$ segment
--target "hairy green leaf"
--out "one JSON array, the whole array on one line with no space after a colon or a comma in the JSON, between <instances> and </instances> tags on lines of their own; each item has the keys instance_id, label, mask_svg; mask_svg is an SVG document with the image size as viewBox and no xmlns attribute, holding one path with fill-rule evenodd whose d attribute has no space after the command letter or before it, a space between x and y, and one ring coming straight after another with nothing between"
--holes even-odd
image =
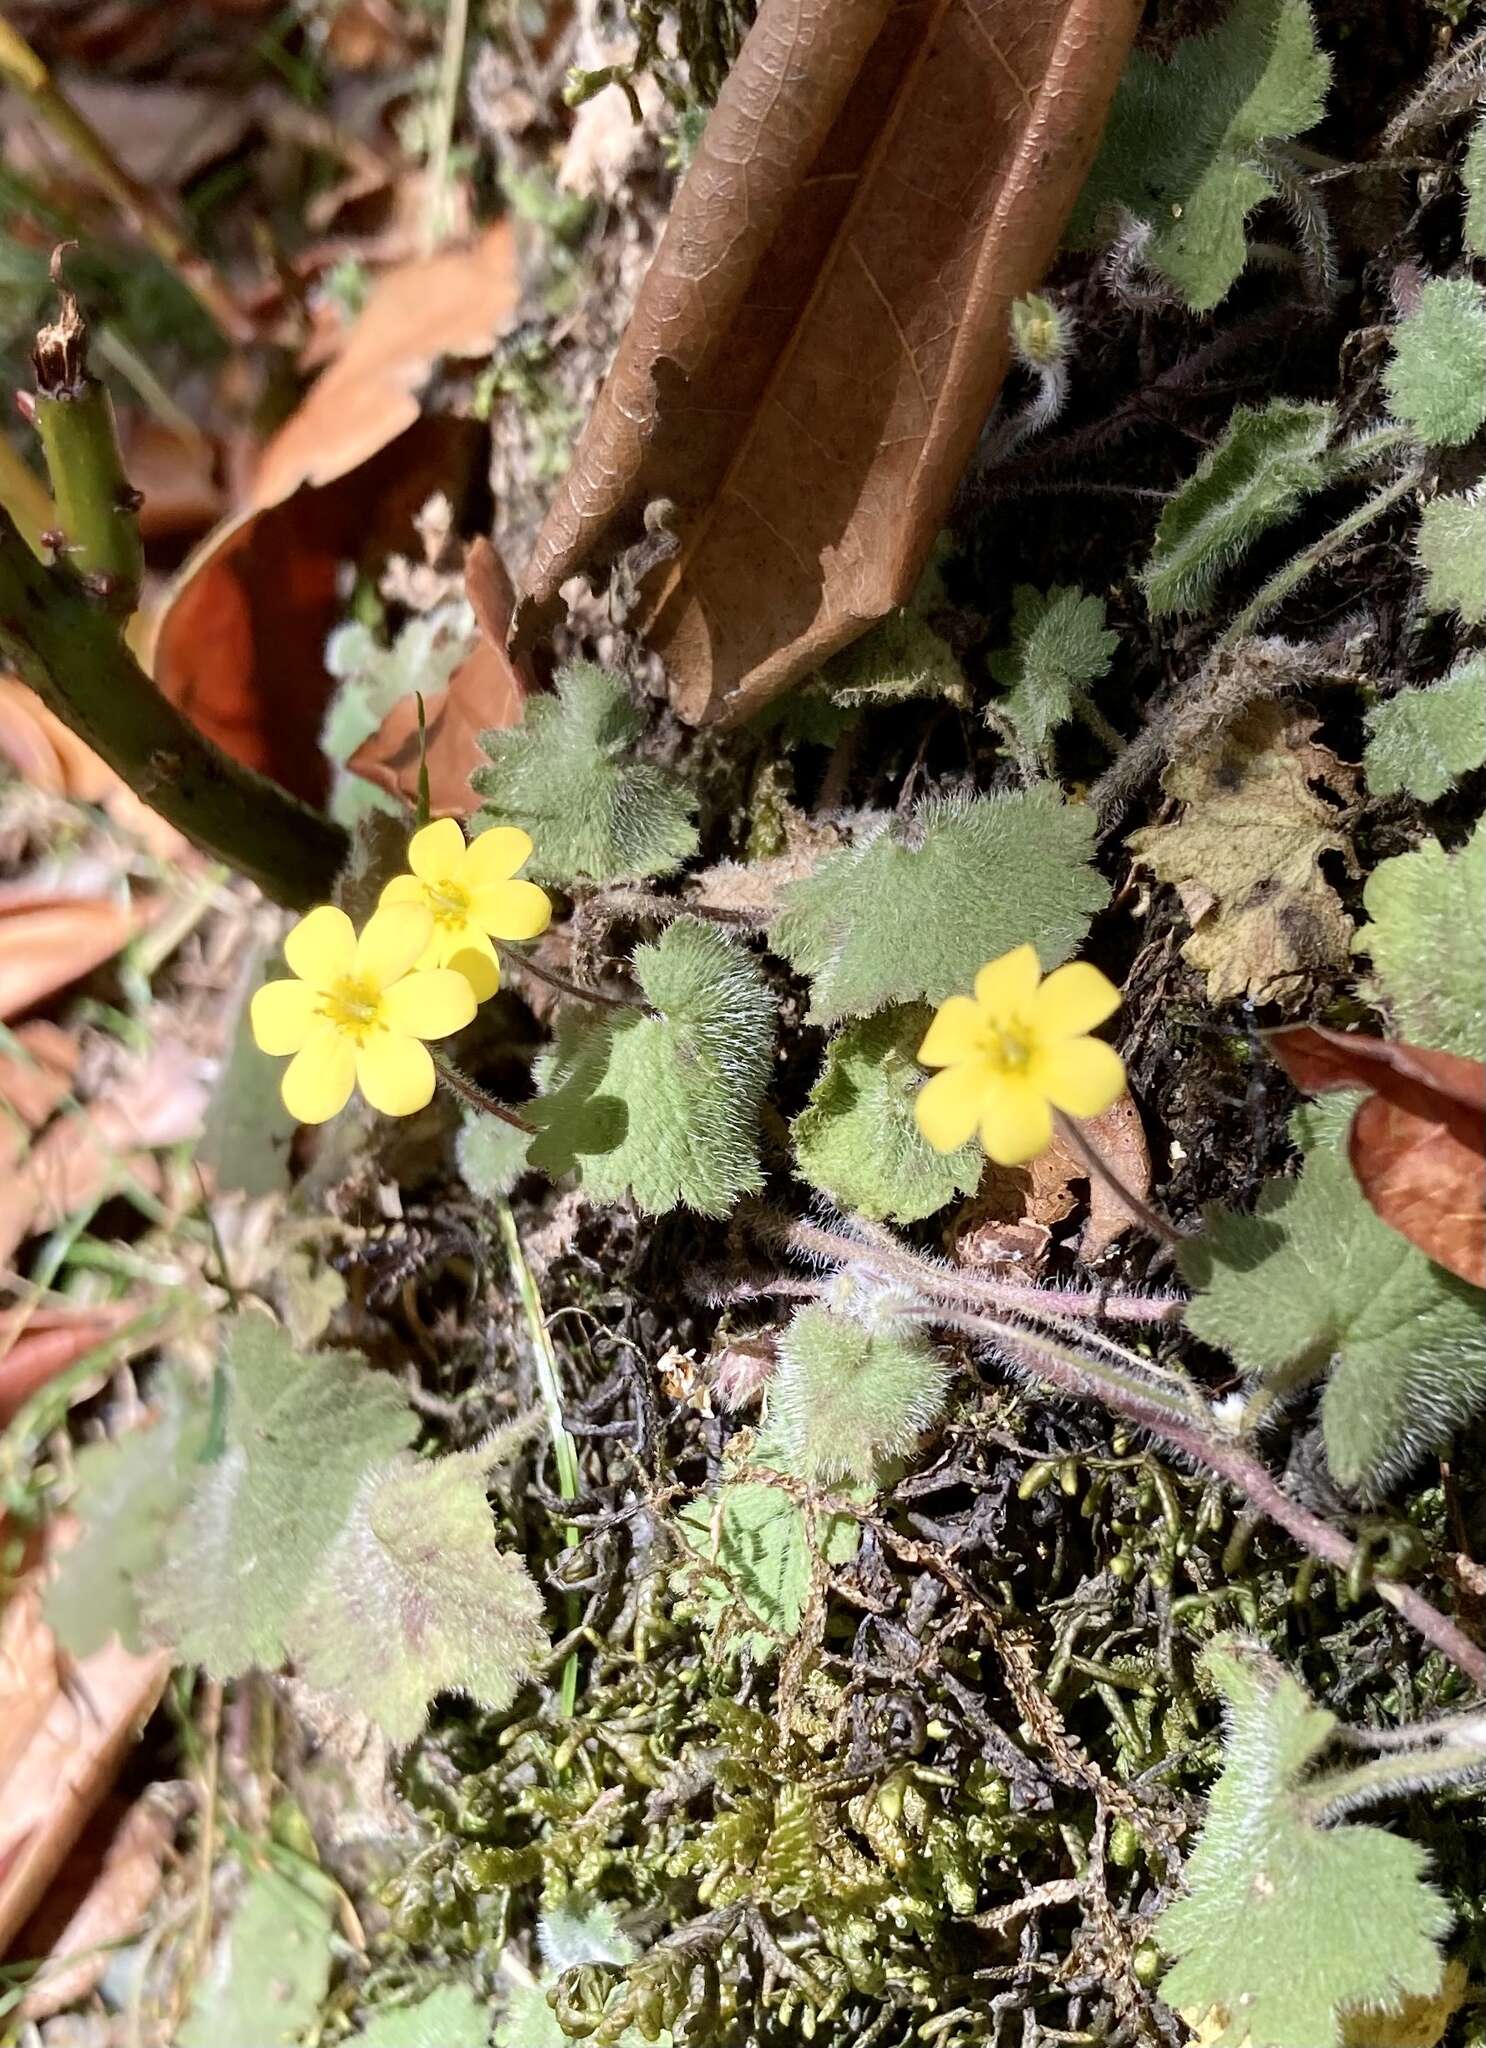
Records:
<instances>
[{"instance_id":1,"label":"hairy green leaf","mask_svg":"<svg viewBox=\"0 0 1486 2048\"><path fill-rule=\"evenodd\" d=\"M1007 688L1008 695L994 708L1008 721L1020 745L1046 767L1050 764L1052 733L1076 715L1092 683L1107 674L1119 644L1118 634L1108 629L1104 601L1073 586L1054 586L1045 592L1023 584L1013 589L1012 642L990 658L990 675Z\"/></svg>"},{"instance_id":2,"label":"hairy green leaf","mask_svg":"<svg viewBox=\"0 0 1486 2048\"><path fill-rule=\"evenodd\" d=\"M237 1905L196 1988L190 2011L176 2038L177 2048L290 2048L317 2017L330 1979L332 1906L329 1884L301 1885L271 1867L250 1870Z\"/></svg>"},{"instance_id":3,"label":"hairy green leaf","mask_svg":"<svg viewBox=\"0 0 1486 2048\"><path fill-rule=\"evenodd\" d=\"M1396 325L1393 342L1393 356L1384 373L1384 385L1394 414L1431 445L1454 446L1471 440L1486 421L1486 290L1468 278L1430 279L1422 288L1416 306Z\"/></svg>"},{"instance_id":4,"label":"hairy green leaf","mask_svg":"<svg viewBox=\"0 0 1486 2048\"><path fill-rule=\"evenodd\" d=\"M636 758L633 750L645 731L644 715L633 705L621 676L581 660L558 671L556 697L533 698L520 726L481 737L491 765L475 770L471 783L486 800L476 825L513 824L528 830L535 847L528 869L534 879L566 886L577 881L604 883L649 878L670 872L697 850L694 795L674 773Z\"/></svg>"},{"instance_id":5,"label":"hairy green leaf","mask_svg":"<svg viewBox=\"0 0 1486 2048\"><path fill-rule=\"evenodd\" d=\"M404 1453L368 1474L304 1595L288 1629L288 1648L306 1682L372 1719L398 1745L418 1735L433 1697L444 1690L463 1693L491 1712L505 1709L548 1648L540 1597L520 1557L496 1550L494 1521L486 1495L487 1451L477 1449L424 1462Z\"/></svg>"},{"instance_id":6,"label":"hairy green leaf","mask_svg":"<svg viewBox=\"0 0 1486 2048\"><path fill-rule=\"evenodd\" d=\"M1392 1018L1395 1034L1410 1042L1478 1058L1486 1057L1486 921L1481 916L1486 897L1486 823L1478 823L1469 841L1452 856L1435 841L1379 864L1366 883L1362 902L1371 922L1361 927L1353 940L1355 950L1370 956L1380 993Z\"/></svg>"},{"instance_id":7,"label":"hairy green leaf","mask_svg":"<svg viewBox=\"0 0 1486 2048\"><path fill-rule=\"evenodd\" d=\"M1327 1377L1321 1412L1328 1462L1338 1481L1373 1499L1429 1450L1443 1447L1486 1398L1486 1329L1479 1292L1438 1266L1378 1217L1363 1196L1346 1158L1323 1147L1310 1154L1297 1180L1269 1181L1253 1216L1210 1208L1203 1236L1182 1250L1183 1272L1196 1291L1186 1319L1198 1337L1225 1350L1245 1372L1286 1394Z\"/></svg>"},{"instance_id":8,"label":"hairy green leaf","mask_svg":"<svg viewBox=\"0 0 1486 2048\"><path fill-rule=\"evenodd\" d=\"M1486 624L1486 488L1471 493L1435 498L1423 508L1416 543L1416 554L1425 579L1423 597L1427 610L1456 612L1466 625Z\"/></svg>"},{"instance_id":9,"label":"hairy green leaf","mask_svg":"<svg viewBox=\"0 0 1486 2048\"><path fill-rule=\"evenodd\" d=\"M1108 887L1089 865L1095 823L1089 811L1068 804L1047 784L1017 794L925 802L907 820L881 815L849 849L831 856L783 892L783 909L771 928L770 944L813 982L809 1021L825 1024L872 1012L890 1003L926 1000L937 1005L952 993L968 991L978 967L1023 943L1033 943L1045 970L1063 961L1080 944L1093 914L1107 901Z\"/></svg>"},{"instance_id":10,"label":"hairy green leaf","mask_svg":"<svg viewBox=\"0 0 1486 2048\"><path fill-rule=\"evenodd\" d=\"M226 1446L215 1462L198 1467L195 1494L169 1535L165 1562L144 1593L147 1621L173 1643L184 1660L201 1663L214 1677L233 1677L254 1664L273 1670L285 1659L287 1631L311 1579L345 1522L366 1473L412 1440L418 1426L399 1387L352 1353L299 1356L287 1334L260 1315L244 1314L231 1325L225 1341Z\"/></svg>"},{"instance_id":11,"label":"hairy green leaf","mask_svg":"<svg viewBox=\"0 0 1486 2048\"><path fill-rule=\"evenodd\" d=\"M456 1142L456 1157L461 1175L473 1194L484 1201L494 1201L509 1195L522 1175L529 1170L528 1150L532 1141L529 1134L497 1117L481 1112L472 1112L464 1118Z\"/></svg>"},{"instance_id":12,"label":"hairy green leaf","mask_svg":"<svg viewBox=\"0 0 1486 2048\"><path fill-rule=\"evenodd\" d=\"M778 1365L767 1392L767 1420L758 1442L758 1458L776 1469L816 1485L847 1479L866 1485L875 1483L881 1463L907 1454L943 1408L949 1372L922 1331L882 1315L874 1322L816 1303L797 1310L780 1341Z\"/></svg>"},{"instance_id":13,"label":"hairy green leaf","mask_svg":"<svg viewBox=\"0 0 1486 2048\"><path fill-rule=\"evenodd\" d=\"M572 1171L595 1199L612 1202L630 1193L642 1209L658 1215L683 1204L707 1215L725 1215L739 1196L759 1188L758 1117L772 1060L774 1005L755 960L739 946L696 919L679 919L656 942L637 948L632 965L652 1014L635 1010L565 1018L557 1046L538 1069L542 1093L526 1110L540 1132L530 1145L531 1164L554 1176Z\"/></svg>"},{"instance_id":14,"label":"hairy green leaf","mask_svg":"<svg viewBox=\"0 0 1486 2048\"><path fill-rule=\"evenodd\" d=\"M1426 802L1438 799L1462 776L1486 762L1486 655L1461 660L1444 679L1427 688L1403 690L1367 714L1369 738L1363 758L1369 787L1375 796L1406 792Z\"/></svg>"},{"instance_id":15,"label":"hairy green leaf","mask_svg":"<svg viewBox=\"0 0 1486 2048\"><path fill-rule=\"evenodd\" d=\"M467 1987L447 1984L411 2005L374 2014L365 2027L350 2037L349 2048L485 2048L489 2038L490 2021L489 2008L477 2000Z\"/></svg>"},{"instance_id":16,"label":"hairy green leaf","mask_svg":"<svg viewBox=\"0 0 1486 2048\"><path fill-rule=\"evenodd\" d=\"M835 703L847 707L891 703L910 699L939 697L964 705L969 695L960 663L948 643L912 609L897 609L823 665L819 677Z\"/></svg>"},{"instance_id":17,"label":"hairy green leaf","mask_svg":"<svg viewBox=\"0 0 1486 2048\"><path fill-rule=\"evenodd\" d=\"M1213 1790L1201 1838L1185 1867L1186 1894L1166 1909L1157 1925L1161 1942L1178 1960L1161 1985L1163 2000L1184 2012L1212 2014L1223 2022L1216 2048L1331 2048L1341 2040L1342 2008L1368 2004L1393 2010L1406 1995L1427 1995L1439 1988L1444 1966L1436 1943L1450 1929L1451 1912L1425 1881L1426 1856L1414 1843L1378 1826L1350 1823L1326 1828L1317 1821L1313 1767L1336 1727L1334 1716L1312 1703L1298 1683L1256 1646L1235 1642L1213 1646L1206 1662L1229 1707L1224 1769Z\"/></svg>"},{"instance_id":18,"label":"hairy green leaf","mask_svg":"<svg viewBox=\"0 0 1486 2048\"><path fill-rule=\"evenodd\" d=\"M1465 201L1463 224L1463 241L1468 252L1478 258L1486 259L1486 113L1477 119L1472 129L1462 166Z\"/></svg>"},{"instance_id":19,"label":"hairy green leaf","mask_svg":"<svg viewBox=\"0 0 1486 2048\"><path fill-rule=\"evenodd\" d=\"M1305 0L1236 0L1216 28L1178 43L1169 63L1137 51L1126 66L1095 165L1073 216L1069 237L1073 247L1093 247L1112 215L1143 224L1143 256L1197 311L1208 311L1224 297L1246 261L1245 224L1249 214L1276 189L1265 167L1264 146L1300 135L1320 119L1330 78L1330 62L1318 45L1313 17Z\"/></svg>"},{"instance_id":20,"label":"hairy green leaf","mask_svg":"<svg viewBox=\"0 0 1486 2048\"><path fill-rule=\"evenodd\" d=\"M682 1509L676 1519L684 1537L701 1558L719 1566L725 1577L708 1581L709 1606L716 1622L736 1600L758 1625L730 1639L729 1649L748 1647L756 1658L767 1657L797 1633L810 1592L814 1556L805 1512L784 1489L767 1481L726 1481L717 1502L703 1498ZM854 1521L843 1515L816 1515L815 1520L826 1563L848 1563L855 1555L859 1537Z\"/></svg>"},{"instance_id":21,"label":"hairy green leaf","mask_svg":"<svg viewBox=\"0 0 1486 2048\"><path fill-rule=\"evenodd\" d=\"M190 1495L208 1433L208 1406L183 1372L169 1370L156 1377L151 1397L160 1414L152 1425L128 1431L117 1439L83 1446L74 1457L77 1490L71 1505L83 1525L79 1540L65 1552L45 1600L46 1618L62 1645L77 1659L91 1655L117 1634L126 1649L139 1654L147 1645L138 1602L140 1586L161 1560L171 1527Z\"/></svg>"},{"instance_id":22,"label":"hairy green leaf","mask_svg":"<svg viewBox=\"0 0 1486 2048\"><path fill-rule=\"evenodd\" d=\"M945 1156L931 1148L918 1129L912 1104L926 1075L915 1056L933 1014L925 1005L895 1007L849 1025L828 1043L824 1064L808 1103L791 1128L797 1163L802 1176L843 1208L874 1220L917 1221L978 1186L984 1157L974 1141Z\"/></svg>"},{"instance_id":23,"label":"hairy green leaf","mask_svg":"<svg viewBox=\"0 0 1486 2048\"><path fill-rule=\"evenodd\" d=\"M1326 481L1325 453L1335 425L1331 406L1274 400L1261 409L1237 407L1222 440L1204 455L1194 472L1162 512L1150 557L1140 576L1151 614L1192 613L1204 608L1220 578L1266 530L1292 517L1305 496Z\"/></svg>"}]
</instances>

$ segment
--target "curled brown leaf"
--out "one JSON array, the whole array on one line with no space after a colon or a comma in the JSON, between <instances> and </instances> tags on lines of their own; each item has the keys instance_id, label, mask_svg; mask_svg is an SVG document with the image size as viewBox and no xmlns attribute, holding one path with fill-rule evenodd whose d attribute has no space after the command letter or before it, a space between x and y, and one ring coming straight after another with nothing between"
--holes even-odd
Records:
<instances>
[{"instance_id":1,"label":"curled brown leaf","mask_svg":"<svg viewBox=\"0 0 1486 2048\"><path fill-rule=\"evenodd\" d=\"M692 721L732 720L746 715L908 597L1009 365L1009 306L1040 281L1083 180L1140 11L1136 0L765 0L711 115L609 375L535 546L523 583L522 645L560 615L563 581L609 564L663 528L675 545L648 549L638 622L668 664L678 710Z\"/></svg>"}]
</instances>

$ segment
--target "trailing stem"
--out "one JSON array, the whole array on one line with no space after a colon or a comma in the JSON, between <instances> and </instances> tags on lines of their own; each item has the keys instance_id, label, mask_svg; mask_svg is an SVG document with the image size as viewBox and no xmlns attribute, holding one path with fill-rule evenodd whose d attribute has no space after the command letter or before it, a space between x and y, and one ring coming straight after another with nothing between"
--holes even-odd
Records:
<instances>
[{"instance_id":1,"label":"trailing stem","mask_svg":"<svg viewBox=\"0 0 1486 2048\"><path fill-rule=\"evenodd\" d=\"M436 1048L431 1047L430 1051L439 1080L464 1103L480 1112L491 1116L528 1135L535 1135L535 1126L465 1075L447 1056Z\"/></svg>"}]
</instances>

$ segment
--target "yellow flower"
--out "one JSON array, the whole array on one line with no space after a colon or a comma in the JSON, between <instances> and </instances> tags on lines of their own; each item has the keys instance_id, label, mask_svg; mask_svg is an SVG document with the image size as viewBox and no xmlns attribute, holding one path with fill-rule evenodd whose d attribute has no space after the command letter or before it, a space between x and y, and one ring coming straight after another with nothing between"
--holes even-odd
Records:
<instances>
[{"instance_id":1,"label":"yellow flower","mask_svg":"<svg viewBox=\"0 0 1486 2048\"><path fill-rule=\"evenodd\" d=\"M529 881L513 879L534 850L529 835L519 828L498 825L482 833L467 847L458 821L446 817L415 832L408 848L411 873L394 878L382 892L381 904L415 904L427 909L433 920L433 937L419 967L452 967L468 978L478 1003L493 995L499 986L499 962L492 940L520 941L537 937L550 922L551 904L544 891Z\"/></svg>"},{"instance_id":2,"label":"yellow flower","mask_svg":"<svg viewBox=\"0 0 1486 2048\"><path fill-rule=\"evenodd\" d=\"M1085 1035L1119 1008L1120 994L1101 972L1084 962L1063 966L1042 981L1035 948L1025 944L983 967L976 976L974 997L955 995L943 1002L917 1053L921 1063L944 1070L925 1082L914 1103L918 1126L929 1143L941 1153L957 1149L978 1129L987 1155L999 1165L1017 1165L1038 1156L1052 1141L1054 1108L1079 1117L1094 1116L1112 1105L1126 1088L1123 1062L1111 1046Z\"/></svg>"},{"instance_id":3,"label":"yellow flower","mask_svg":"<svg viewBox=\"0 0 1486 2048\"><path fill-rule=\"evenodd\" d=\"M424 1107L432 1097L436 1078L432 1058L422 1040L442 1038L472 1021L477 1004L466 976L450 969L417 970L429 946L433 919L421 906L402 904L376 910L358 938L345 912L328 904L312 910L286 936L283 953L295 979L270 982L256 992L250 1010L253 1035L261 1051L293 1056L281 1082L282 1101L298 1122L315 1125L337 1115L358 1083L369 1104L386 1115L408 1115Z\"/></svg>"}]
</instances>

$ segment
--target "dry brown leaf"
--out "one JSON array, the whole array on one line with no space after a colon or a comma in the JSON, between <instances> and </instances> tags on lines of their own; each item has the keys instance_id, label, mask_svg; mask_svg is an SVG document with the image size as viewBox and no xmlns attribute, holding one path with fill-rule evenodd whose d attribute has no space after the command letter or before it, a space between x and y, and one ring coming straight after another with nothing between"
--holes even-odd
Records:
<instances>
[{"instance_id":1,"label":"dry brown leaf","mask_svg":"<svg viewBox=\"0 0 1486 2048\"><path fill-rule=\"evenodd\" d=\"M608 563L644 538L646 509L661 507L678 547L645 579L638 623L668 665L680 714L697 722L743 717L908 598L1008 367L1010 302L1040 282L1087 170L1140 12L1138 0L766 0L714 107L605 385L543 527L523 582L523 642L560 616L563 581Z\"/></svg>"},{"instance_id":2,"label":"dry brown leaf","mask_svg":"<svg viewBox=\"0 0 1486 2048\"><path fill-rule=\"evenodd\" d=\"M1054 1228L1069 1217L1077 1206L1076 1188L1087 1183L1088 1213L1076 1249L1081 1264L1093 1264L1135 1221L1120 1198L1055 1134L1050 1147L1026 1166L1007 1168L988 1164L976 1196L956 1222L954 1256L968 1268L1037 1277L1043 1271ZM1144 1200L1150 1192L1151 1164L1142 1122L1134 1102L1127 1095L1099 1116L1082 1121L1087 1139L1135 1196Z\"/></svg>"},{"instance_id":3,"label":"dry brown leaf","mask_svg":"<svg viewBox=\"0 0 1486 2048\"><path fill-rule=\"evenodd\" d=\"M479 745L480 733L520 723L526 698L537 685L529 660L508 654L505 644L514 599L508 572L493 544L483 538L471 543L466 559L464 584L482 633L479 643L453 674L447 686L425 697L426 749L431 814L467 818L480 802L469 785L472 772L485 758ZM412 806L417 800L420 751L416 699L408 698L396 705L375 734L350 756L348 768Z\"/></svg>"},{"instance_id":4,"label":"dry brown leaf","mask_svg":"<svg viewBox=\"0 0 1486 2048\"><path fill-rule=\"evenodd\" d=\"M325 638L345 609L339 581L343 563L412 549L415 513L437 488L458 502L478 467L484 434L477 422L420 413L418 394L441 357L484 357L515 310L517 283L510 225L502 222L472 245L391 269L378 282L337 356L262 456L247 509L209 537L186 564L160 612L152 652L152 672L163 693L234 757L269 774L312 803L324 800L330 777L318 743L324 712L335 684L322 664Z\"/></svg>"},{"instance_id":5,"label":"dry brown leaf","mask_svg":"<svg viewBox=\"0 0 1486 2048\"><path fill-rule=\"evenodd\" d=\"M102 1342L110 1333L138 1313L137 1305L122 1300L75 1309L64 1307L0 1311L0 1426L7 1422L31 1396Z\"/></svg>"},{"instance_id":6,"label":"dry brown leaf","mask_svg":"<svg viewBox=\"0 0 1486 2048\"><path fill-rule=\"evenodd\" d=\"M1313 739L1317 721L1274 702L1260 702L1217 734L1210 744L1172 762L1162 786L1186 807L1177 821L1132 832L1126 844L1160 879L1176 886L1193 932L1182 948L1183 957L1206 975L1207 994L1215 1003L1246 995L1258 1002L1283 1001L1303 993L1307 978L1348 964L1353 925L1319 863L1330 852L1352 866L1353 854L1336 809L1312 785L1322 784L1344 800L1355 787L1356 773Z\"/></svg>"},{"instance_id":7,"label":"dry brown leaf","mask_svg":"<svg viewBox=\"0 0 1486 2048\"><path fill-rule=\"evenodd\" d=\"M222 518L228 507L226 488L219 477L215 446L205 434L186 435L135 407L120 410L119 423L126 475L143 499L137 512L141 536L147 543L168 540L179 543L196 538Z\"/></svg>"},{"instance_id":8,"label":"dry brown leaf","mask_svg":"<svg viewBox=\"0 0 1486 2048\"><path fill-rule=\"evenodd\" d=\"M92 971L119 951L139 929L145 917L137 906L105 900L31 897L0 905L0 1022L17 1015Z\"/></svg>"},{"instance_id":9,"label":"dry brown leaf","mask_svg":"<svg viewBox=\"0 0 1486 2048\"><path fill-rule=\"evenodd\" d=\"M0 675L0 754L28 784L47 793L101 806L117 825L135 835L157 859L181 863L198 859L183 836L146 806L112 769L48 710L28 687L10 675Z\"/></svg>"},{"instance_id":10,"label":"dry brown leaf","mask_svg":"<svg viewBox=\"0 0 1486 2048\"><path fill-rule=\"evenodd\" d=\"M76 1042L58 1026L45 1019L32 1019L20 1025L13 1034L19 1050L0 1052L0 1168L7 1168L26 1151L30 1133L42 1126L68 1093L79 1057Z\"/></svg>"},{"instance_id":11,"label":"dry brown leaf","mask_svg":"<svg viewBox=\"0 0 1486 2048\"><path fill-rule=\"evenodd\" d=\"M97 1805L105 1797L139 1731L161 1696L171 1666L168 1652L133 1656L116 1642L70 1667L64 1689L55 1646L40 1616L40 1575L35 1573L11 1598L0 1621L0 1786L0 1956L37 1905ZM65 1531L60 1523L53 1525L52 1540Z\"/></svg>"},{"instance_id":12,"label":"dry brown leaf","mask_svg":"<svg viewBox=\"0 0 1486 2048\"><path fill-rule=\"evenodd\" d=\"M149 1155L152 1148L183 1142L197 1135L211 1093L202 1062L181 1042L162 1037L142 1060L112 1080L107 1097L54 1122L36 1143L21 1166L0 1182L0 1264L9 1263L17 1246L33 1231L47 1229L104 1191L124 1164L147 1186L158 1185L158 1169Z\"/></svg>"},{"instance_id":13,"label":"dry brown leaf","mask_svg":"<svg viewBox=\"0 0 1486 2048\"><path fill-rule=\"evenodd\" d=\"M1311 1025L1268 1034L1269 1045L1296 1085L1310 1094L1360 1086L1373 1091L1354 1115L1347 1142L1349 1159L1362 1191L1378 1216L1446 1269L1479 1287L1486 1287L1486 1064L1455 1054Z\"/></svg>"},{"instance_id":14,"label":"dry brown leaf","mask_svg":"<svg viewBox=\"0 0 1486 2048\"><path fill-rule=\"evenodd\" d=\"M120 1818L100 1811L79 1847L85 1852L92 1847L91 1837L108 1821L97 1852L87 1860L92 1879L78 1901L64 1901L56 1884L26 1927L22 1942L29 1954L45 1954L48 1966L27 1991L18 2012L22 2019L38 2022L82 2000L101 1982L116 1947L135 1936L159 1888L163 1863L191 1799L188 1786L175 1783L151 1786Z\"/></svg>"}]
</instances>

